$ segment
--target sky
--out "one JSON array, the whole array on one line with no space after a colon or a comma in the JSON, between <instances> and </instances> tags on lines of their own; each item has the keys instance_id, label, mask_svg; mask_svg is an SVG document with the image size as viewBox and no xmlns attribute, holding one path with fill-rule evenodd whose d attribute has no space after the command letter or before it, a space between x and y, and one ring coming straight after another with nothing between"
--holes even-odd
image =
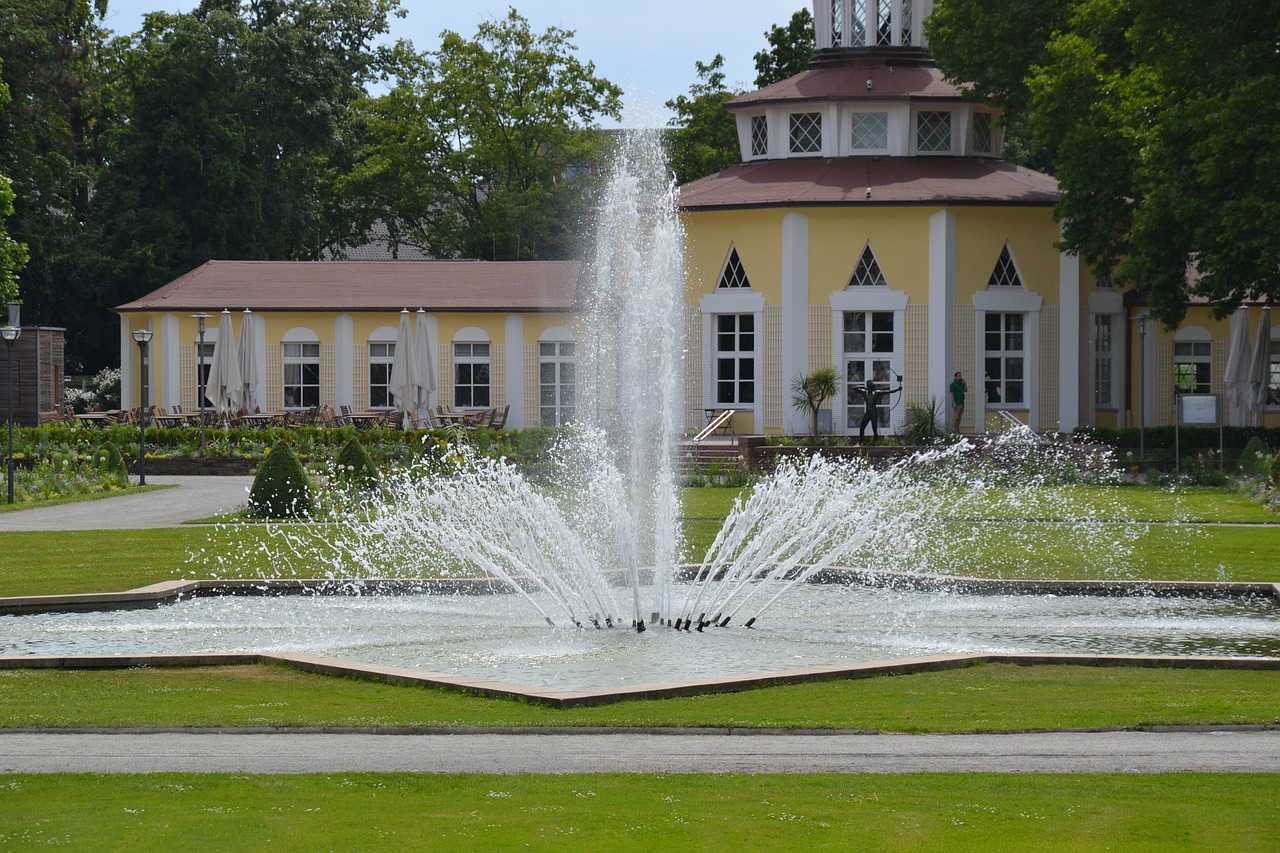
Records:
<instances>
[{"instance_id":1,"label":"sky","mask_svg":"<svg viewBox=\"0 0 1280 853\"><path fill-rule=\"evenodd\" d=\"M724 54L726 82L733 88L754 89L754 53L766 47L765 33L774 25L784 25L799 8L812 6L807 0L651 0L624 3L613 0L522 0L506 3L495 0L401 0L408 16L392 21L391 38L408 38L418 50L434 50L439 45L439 33L447 28L471 39L480 21L504 17L512 5L539 34L552 26L575 31L578 60L595 62L597 74L624 88L627 105L624 126L665 124L669 116L662 104L686 92L696 80L695 61L710 62L717 53ZM105 25L121 34L136 32L149 11L185 12L195 7L197 0L110 0Z\"/></svg>"}]
</instances>

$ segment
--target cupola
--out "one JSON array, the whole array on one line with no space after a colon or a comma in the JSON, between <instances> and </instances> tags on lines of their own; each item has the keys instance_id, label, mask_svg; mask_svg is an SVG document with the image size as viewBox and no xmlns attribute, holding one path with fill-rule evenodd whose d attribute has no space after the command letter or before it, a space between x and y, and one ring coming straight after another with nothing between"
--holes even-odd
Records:
<instances>
[{"instance_id":1,"label":"cupola","mask_svg":"<svg viewBox=\"0 0 1280 853\"><path fill-rule=\"evenodd\" d=\"M813 0L813 11L817 52L814 63L841 62L859 58L872 59L892 58L895 63L902 65L929 61L923 23L933 9L933 0Z\"/></svg>"}]
</instances>

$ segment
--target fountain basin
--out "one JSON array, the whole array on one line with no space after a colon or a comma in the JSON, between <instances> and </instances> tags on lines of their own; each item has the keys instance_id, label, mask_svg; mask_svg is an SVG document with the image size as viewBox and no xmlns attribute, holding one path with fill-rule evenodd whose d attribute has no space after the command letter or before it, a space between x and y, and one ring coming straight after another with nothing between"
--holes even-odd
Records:
<instances>
[{"instance_id":1,"label":"fountain basin","mask_svg":"<svg viewBox=\"0 0 1280 853\"><path fill-rule=\"evenodd\" d=\"M655 683L704 684L706 690L724 689L724 682L783 672L846 671L875 662L1003 656L1187 658L1225 660L1280 659L1280 609L1274 584L1111 583L983 581L831 571L821 577L843 583L806 584L789 592L757 625L682 631L656 625L642 635L628 629L549 628L523 595L493 595L477 600L485 582L450 582L419 595L423 582L372 582L309 585L303 582L193 582L104 597L58 596L0 600L0 612L28 614L0 618L0 653L9 667L28 659L123 658L244 654L317 656L369 667L437 674L465 686L478 680L516 686L505 693L632 693ZM161 592L179 599L174 605L157 606Z\"/></svg>"}]
</instances>

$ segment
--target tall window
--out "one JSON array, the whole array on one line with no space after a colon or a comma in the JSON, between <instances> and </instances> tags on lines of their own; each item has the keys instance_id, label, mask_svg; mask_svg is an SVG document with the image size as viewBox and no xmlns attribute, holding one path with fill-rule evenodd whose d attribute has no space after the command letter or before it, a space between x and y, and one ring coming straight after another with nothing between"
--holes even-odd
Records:
<instances>
[{"instance_id":1,"label":"tall window","mask_svg":"<svg viewBox=\"0 0 1280 853\"><path fill-rule=\"evenodd\" d=\"M847 43L851 46L861 47L867 45L866 32L866 22L868 11L867 0L853 0L853 8L852 39Z\"/></svg>"},{"instance_id":2,"label":"tall window","mask_svg":"<svg viewBox=\"0 0 1280 853\"><path fill-rule=\"evenodd\" d=\"M1018 406L1025 403L1025 382L1024 315L1020 313L1006 313L993 312L985 314L985 341L984 386L987 403Z\"/></svg>"},{"instance_id":3,"label":"tall window","mask_svg":"<svg viewBox=\"0 0 1280 853\"><path fill-rule=\"evenodd\" d=\"M1094 315L1094 342L1093 346L1094 366L1094 402L1097 406L1108 407L1113 405L1113 337L1112 332L1114 316L1110 315Z\"/></svg>"},{"instance_id":4,"label":"tall window","mask_svg":"<svg viewBox=\"0 0 1280 853\"><path fill-rule=\"evenodd\" d=\"M573 421L576 414L576 347L573 341L541 341L539 345L540 419L543 426L563 426Z\"/></svg>"},{"instance_id":5,"label":"tall window","mask_svg":"<svg viewBox=\"0 0 1280 853\"><path fill-rule=\"evenodd\" d=\"M890 45L892 41L892 5L891 0L877 0L877 45Z\"/></svg>"},{"instance_id":6,"label":"tall window","mask_svg":"<svg viewBox=\"0 0 1280 853\"><path fill-rule=\"evenodd\" d=\"M895 312L846 311L843 316L843 346L847 387L846 400L846 423L853 425L860 420L865 410L866 401L862 389L868 379L873 379L887 387L892 374L891 359L895 350ZM889 428L889 406L879 407L880 427Z\"/></svg>"},{"instance_id":7,"label":"tall window","mask_svg":"<svg viewBox=\"0 0 1280 853\"><path fill-rule=\"evenodd\" d=\"M767 116L761 115L751 117L751 154L756 157L768 155L768 121Z\"/></svg>"},{"instance_id":8,"label":"tall window","mask_svg":"<svg viewBox=\"0 0 1280 853\"><path fill-rule=\"evenodd\" d=\"M208 382L212 365L212 361L215 344L206 340L205 344L196 343L196 361L195 365L197 389L204 389L206 398L205 406L214 406L214 402L208 396Z\"/></svg>"},{"instance_id":9,"label":"tall window","mask_svg":"<svg viewBox=\"0 0 1280 853\"><path fill-rule=\"evenodd\" d=\"M993 147L992 117L990 113L979 112L973 116L973 148L976 153L992 153Z\"/></svg>"},{"instance_id":10,"label":"tall window","mask_svg":"<svg viewBox=\"0 0 1280 853\"><path fill-rule=\"evenodd\" d=\"M917 123L917 148L920 153L951 153L951 113L947 111L923 111L918 112Z\"/></svg>"},{"instance_id":11,"label":"tall window","mask_svg":"<svg viewBox=\"0 0 1280 853\"><path fill-rule=\"evenodd\" d=\"M490 406L490 344L486 342L482 343L469 343L455 342L453 355L454 361L454 406L458 408L486 408Z\"/></svg>"},{"instance_id":12,"label":"tall window","mask_svg":"<svg viewBox=\"0 0 1280 853\"><path fill-rule=\"evenodd\" d=\"M722 405L754 405L755 371L755 334L753 314L724 314L716 316L716 403Z\"/></svg>"},{"instance_id":13,"label":"tall window","mask_svg":"<svg viewBox=\"0 0 1280 853\"><path fill-rule=\"evenodd\" d=\"M1265 402L1265 406L1280 406L1280 340L1273 331L1270 348L1269 383Z\"/></svg>"},{"instance_id":14,"label":"tall window","mask_svg":"<svg viewBox=\"0 0 1280 853\"><path fill-rule=\"evenodd\" d=\"M867 112L865 113L854 113L852 117L852 149L857 150L888 150L888 112Z\"/></svg>"},{"instance_id":15,"label":"tall window","mask_svg":"<svg viewBox=\"0 0 1280 853\"><path fill-rule=\"evenodd\" d=\"M908 46L912 44L912 4L911 0L902 0L902 15L900 45Z\"/></svg>"},{"instance_id":16,"label":"tall window","mask_svg":"<svg viewBox=\"0 0 1280 853\"><path fill-rule=\"evenodd\" d=\"M1211 392L1211 370L1212 358L1211 351L1212 345L1210 341L1174 341L1174 352L1173 375L1175 394L1206 394Z\"/></svg>"},{"instance_id":17,"label":"tall window","mask_svg":"<svg viewBox=\"0 0 1280 853\"><path fill-rule=\"evenodd\" d=\"M392 362L395 356L396 344L392 342L370 342L368 346L369 352L368 360L369 374L369 408L392 408L395 404L394 396L389 387Z\"/></svg>"},{"instance_id":18,"label":"tall window","mask_svg":"<svg viewBox=\"0 0 1280 853\"><path fill-rule=\"evenodd\" d=\"M821 114L816 112L810 113L798 113L790 115L790 153L820 153L822 148L822 129Z\"/></svg>"},{"instance_id":19,"label":"tall window","mask_svg":"<svg viewBox=\"0 0 1280 853\"><path fill-rule=\"evenodd\" d=\"M283 346L283 380L284 404L286 409L312 408L320 406L320 343L295 343L285 342Z\"/></svg>"},{"instance_id":20,"label":"tall window","mask_svg":"<svg viewBox=\"0 0 1280 853\"><path fill-rule=\"evenodd\" d=\"M831 18L833 42L834 45L839 45L843 43L842 37L843 33L843 3L839 0L833 0L831 10Z\"/></svg>"}]
</instances>

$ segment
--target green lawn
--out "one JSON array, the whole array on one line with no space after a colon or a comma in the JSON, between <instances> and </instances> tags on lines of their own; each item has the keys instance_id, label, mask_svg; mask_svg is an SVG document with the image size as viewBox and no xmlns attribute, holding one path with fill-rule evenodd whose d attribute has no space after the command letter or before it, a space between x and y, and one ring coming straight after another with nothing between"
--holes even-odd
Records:
<instances>
[{"instance_id":1,"label":"green lawn","mask_svg":"<svg viewBox=\"0 0 1280 853\"><path fill-rule=\"evenodd\" d=\"M0 728L268 726L287 728L326 726L361 727L584 726L816 728L941 733L1216 724L1280 724L1280 672L1056 666L1026 667L993 664L948 671L763 688L743 692L657 700L633 700L600 707L557 709L516 700L486 698L442 690L313 675L280 665L112 670L0 670Z\"/></svg>"},{"instance_id":2,"label":"green lawn","mask_svg":"<svg viewBox=\"0 0 1280 853\"><path fill-rule=\"evenodd\" d=\"M0 847L63 847L94 851L385 850L681 850L1046 851L1273 851L1280 828L1274 776L1244 774L1072 775L931 774L863 775L580 774L525 776L338 773L277 776L211 774L88 775L84 774L20 775L0 778Z\"/></svg>"}]
</instances>

